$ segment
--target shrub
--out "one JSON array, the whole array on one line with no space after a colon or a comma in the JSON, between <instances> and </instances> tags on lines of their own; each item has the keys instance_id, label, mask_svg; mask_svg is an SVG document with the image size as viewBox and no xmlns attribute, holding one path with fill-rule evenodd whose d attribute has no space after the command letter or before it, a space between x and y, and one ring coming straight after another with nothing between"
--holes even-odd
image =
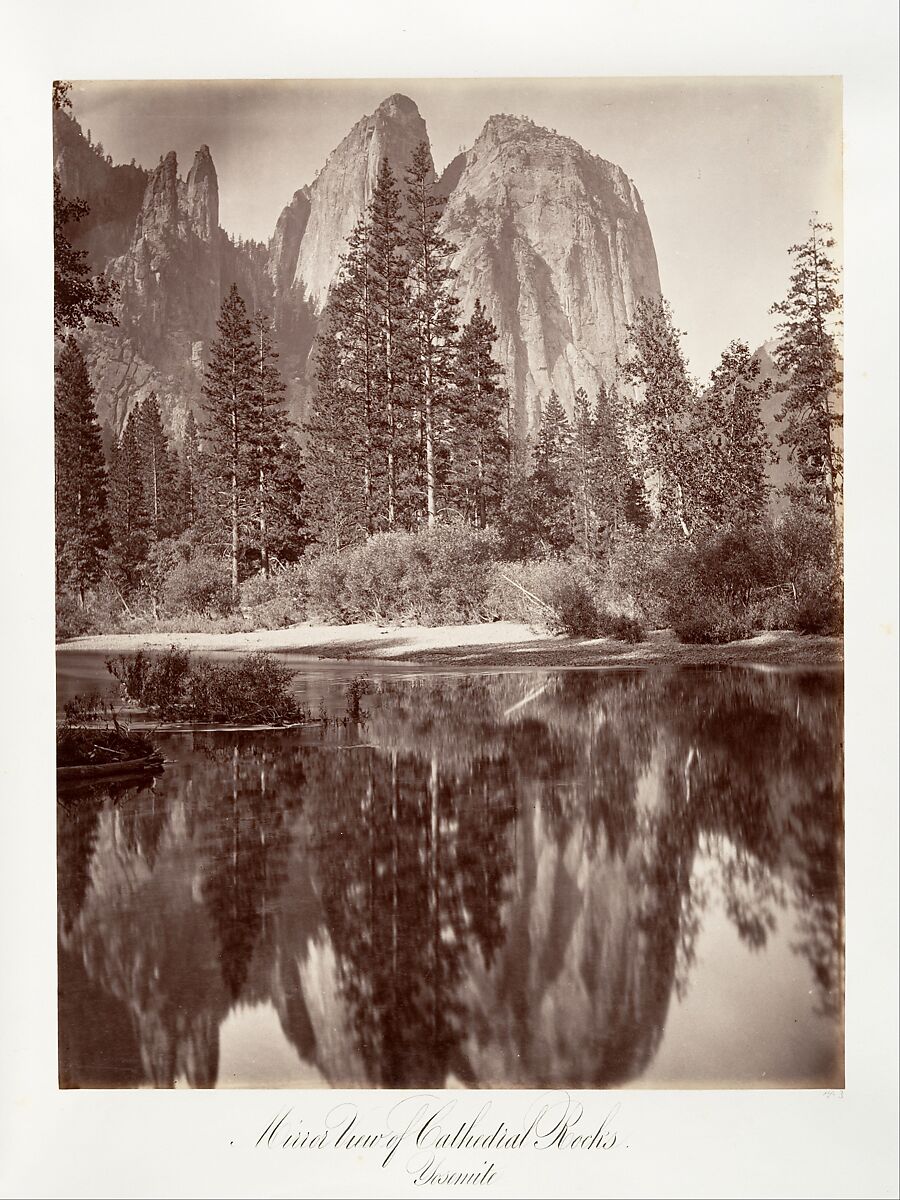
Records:
<instances>
[{"instance_id":1,"label":"shrub","mask_svg":"<svg viewBox=\"0 0 900 1200\"><path fill-rule=\"evenodd\" d=\"M643 623L630 613L618 611L588 564L569 560L550 559L526 563L500 563L495 568L491 599L494 612L505 619L522 620L542 626L550 632L579 637L596 637L604 635L631 642L642 641L645 632Z\"/></svg>"},{"instance_id":2,"label":"shrub","mask_svg":"<svg viewBox=\"0 0 900 1200\"><path fill-rule=\"evenodd\" d=\"M266 653L256 653L228 662L219 662L206 659L193 660L188 653L173 646L165 653L152 656L143 651L107 662L107 668L120 683L126 698L164 719L213 720L260 720L277 723L299 719L302 715L290 690L293 672Z\"/></svg>"},{"instance_id":3,"label":"shrub","mask_svg":"<svg viewBox=\"0 0 900 1200\"><path fill-rule=\"evenodd\" d=\"M283 628L306 619L308 607L308 579L305 565L301 562L284 568L267 578L260 573L247 579L242 586L242 607L252 610L248 615L253 628Z\"/></svg>"},{"instance_id":4,"label":"shrub","mask_svg":"<svg viewBox=\"0 0 900 1200\"><path fill-rule=\"evenodd\" d=\"M304 562L308 599L308 614L310 618L330 622L340 622L348 618L345 608L344 594L344 586L346 575L346 562L341 554L329 551L312 553Z\"/></svg>"},{"instance_id":5,"label":"shrub","mask_svg":"<svg viewBox=\"0 0 900 1200\"><path fill-rule=\"evenodd\" d=\"M231 612L233 607L230 576L227 564L222 560L203 553L189 559L177 561L166 576L163 588L163 599L166 610L173 615L184 615L188 613L201 613L207 615L224 615Z\"/></svg>"},{"instance_id":6,"label":"shrub","mask_svg":"<svg viewBox=\"0 0 900 1200\"><path fill-rule=\"evenodd\" d=\"M428 530L376 534L365 543L338 553L327 551L310 556L303 564L303 605L306 616L329 621L355 620L370 621L417 621L428 624L476 620L489 616L492 569L497 553L497 538L491 531L476 531L460 523L451 523Z\"/></svg>"},{"instance_id":7,"label":"shrub","mask_svg":"<svg viewBox=\"0 0 900 1200\"><path fill-rule=\"evenodd\" d=\"M571 577L559 581L549 591L547 599L553 610L547 617L545 622L549 631L573 637L597 637L600 632L600 622L597 608L592 594L585 582L577 578Z\"/></svg>"},{"instance_id":8,"label":"shrub","mask_svg":"<svg viewBox=\"0 0 900 1200\"><path fill-rule=\"evenodd\" d=\"M686 643L725 643L752 636L753 630L746 612L736 611L721 599L703 594L699 594L683 607L673 607L670 613L671 625L680 641Z\"/></svg>"},{"instance_id":9,"label":"shrub","mask_svg":"<svg viewBox=\"0 0 900 1200\"><path fill-rule=\"evenodd\" d=\"M56 599L55 614L55 635L57 641L62 641L72 638L82 636L94 630L94 624L88 612L82 608L70 597L57 595Z\"/></svg>"},{"instance_id":10,"label":"shrub","mask_svg":"<svg viewBox=\"0 0 900 1200\"><path fill-rule=\"evenodd\" d=\"M640 642L644 639L646 632L645 628L641 622L635 618L624 614L606 616L601 622L603 632L618 640L634 643Z\"/></svg>"}]
</instances>

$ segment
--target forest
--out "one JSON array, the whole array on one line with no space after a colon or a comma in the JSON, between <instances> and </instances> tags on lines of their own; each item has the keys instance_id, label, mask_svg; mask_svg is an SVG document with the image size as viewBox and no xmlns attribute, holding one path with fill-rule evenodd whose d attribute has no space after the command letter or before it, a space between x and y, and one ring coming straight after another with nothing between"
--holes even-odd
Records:
<instances>
[{"instance_id":1,"label":"forest","mask_svg":"<svg viewBox=\"0 0 900 1200\"><path fill-rule=\"evenodd\" d=\"M451 265L455 248L439 232L443 201L436 191L426 144L399 170L382 160L371 202L348 239L315 346L315 387L304 421L289 420L270 314L249 311L235 283L225 298L204 372L203 404L174 439L154 393L134 404L111 452L105 455L91 377L78 335L92 322L116 324L116 283L90 272L86 255L70 241L88 206L54 186L56 559L57 637L112 631L235 631L286 626L303 620L449 623L522 619L570 636L641 640L650 629L670 628L684 642L728 642L774 628L839 635L842 625L841 295L830 225L813 215L806 240L789 248L792 271L786 296L775 302L777 379L766 378L746 341L732 340L707 382L692 378L673 311L665 298L643 298L635 306L618 372L591 397L579 388L570 415L553 391L543 398L537 428L525 430L497 358L497 329L478 301L467 320L460 314ZM780 445L787 450L793 477L776 498L768 469ZM768 436L760 411L774 390L779 400L777 447ZM66 87L57 86L53 104L68 106Z\"/></svg>"}]
</instances>

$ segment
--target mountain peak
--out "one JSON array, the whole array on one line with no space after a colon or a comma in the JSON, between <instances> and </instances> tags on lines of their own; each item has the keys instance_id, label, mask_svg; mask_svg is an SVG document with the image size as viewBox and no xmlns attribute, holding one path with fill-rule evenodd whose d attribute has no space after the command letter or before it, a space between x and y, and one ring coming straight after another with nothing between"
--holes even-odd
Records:
<instances>
[{"instance_id":1,"label":"mountain peak","mask_svg":"<svg viewBox=\"0 0 900 1200\"><path fill-rule=\"evenodd\" d=\"M414 117L421 117L416 103L403 93L394 93L383 100L375 110L376 114L383 112L393 115L400 115Z\"/></svg>"}]
</instances>

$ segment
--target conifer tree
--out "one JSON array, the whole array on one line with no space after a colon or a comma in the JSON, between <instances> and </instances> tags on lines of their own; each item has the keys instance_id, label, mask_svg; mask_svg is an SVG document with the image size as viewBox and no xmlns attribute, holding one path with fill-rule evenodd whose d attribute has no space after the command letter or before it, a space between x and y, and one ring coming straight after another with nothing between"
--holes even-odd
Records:
<instances>
[{"instance_id":1,"label":"conifer tree","mask_svg":"<svg viewBox=\"0 0 900 1200\"><path fill-rule=\"evenodd\" d=\"M367 531L368 512L362 466L365 450L362 440L348 435L348 393L341 376L342 359L337 333L329 326L317 339L316 360L316 384L311 414L306 426L308 437L304 478L304 509L309 529L318 542L336 551L365 538Z\"/></svg>"},{"instance_id":2,"label":"conifer tree","mask_svg":"<svg viewBox=\"0 0 900 1200\"><path fill-rule=\"evenodd\" d=\"M255 461L256 513L256 525L261 568L265 577L269 577L269 526L279 484L277 467L289 435L287 418L283 408L285 385L277 365L277 353L274 348L270 320L264 313L258 312L251 322L255 360L254 368L255 387L250 415L249 436Z\"/></svg>"},{"instance_id":3,"label":"conifer tree","mask_svg":"<svg viewBox=\"0 0 900 1200\"><path fill-rule=\"evenodd\" d=\"M199 451L199 438L197 424L192 410L188 410L185 423L178 468L179 484L179 501L178 524L180 530L192 529L198 517L200 473Z\"/></svg>"},{"instance_id":4,"label":"conifer tree","mask_svg":"<svg viewBox=\"0 0 900 1200\"><path fill-rule=\"evenodd\" d=\"M447 408L454 372L454 340L457 329L458 301L452 289L453 278L450 261L457 248L441 236L438 227L445 200L436 193L432 159L427 143L423 142L416 147L406 177L406 251L409 261L408 300L412 347L411 381L422 433L424 468L425 516L429 529L435 525L438 507L437 467L440 450L439 443L447 425Z\"/></svg>"},{"instance_id":5,"label":"conifer tree","mask_svg":"<svg viewBox=\"0 0 900 1200\"><path fill-rule=\"evenodd\" d=\"M371 225L367 214L362 214L348 239L348 249L342 259L338 278L328 299L327 324L335 338L333 363L329 358L329 371L333 366L343 385L344 417L344 439L346 444L348 469L359 473L364 503L364 525L367 533L374 532L379 523L379 513L386 512L385 429L384 414L377 401L379 391L376 378L378 332L379 328L375 305L371 258ZM328 433L331 454L339 451L339 428L335 425Z\"/></svg>"},{"instance_id":6,"label":"conifer tree","mask_svg":"<svg viewBox=\"0 0 900 1200\"><path fill-rule=\"evenodd\" d=\"M113 450L108 479L108 505L111 540L110 551L110 565L113 579L124 595L128 596L140 586L147 563L150 540L150 523L145 498L142 455L136 432L137 417L133 415L127 422Z\"/></svg>"},{"instance_id":7,"label":"conifer tree","mask_svg":"<svg viewBox=\"0 0 900 1200\"><path fill-rule=\"evenodd\" d=\"M626 496L633 479L629 454L625 436L626 422L625 408L615 387L608 389L601 384L596 398L594 412L595 457L593 477L595 507L598 513L600 527L607 542L618 534L625 519Z\"/></svg>"},{"instance_id":8,"label":"conifer tree","mask_svg":"<svg viewBox=\"0 0 900 1200\"><path fill-rule=\"evenodd\" d=\"M410 353L406 290L408 263L405 251L399 191L388 160L384 159L380 164L370 209L369 264L373 303L376 313L375 366L374 375L376 404L385 417L386 526L392 530L399 521L401 500L400 489L407 463L403 461L411 449L409 441L407 373Z\"/></svg>"},{"instance_id":9,"label":"conifer tree","mask_svg":"<svg viewBox=\"0 0 900 1200\"><path fill-rule=\"evenodd\" d=\"M240 573L244 550L244 529L254 510L253 494L256 460L253 450L253 410L256 388L256 354L246 309L236 285L232 284L217 323L218 335L212 345L203 386L205 421L204 434L205 453L210 489L209 497L227 530L231 568L232 600L236 604L239 598Z\"/></svg>"},{"instance_id":10,"label":"conifer tree","mask_svg":"<svg viewBox=\"0 0 900 1200\"><path fill-rule=\"evenodd\" d=\"M65 341L56 365L54 406L56 491L55 495L57 587L75 593L82 608L87 590L101 578L108 541L106 475L101 434L93 401L94 394L83 355L71 334Z\"/></svg>"},{"instance_id":11,"label":"conifer tree","mask_svg":"<svg viewBox=\"0 0 900 1200\"><path fill-rule=\"evenodd\" d=\"M90 275L87 252L73 247L68 235L69 228L87 217L90 210L86 202L80 199L69 199L64 195L58 174L54 172L53 211L54 235L54 328L57 336L64 337L69 330L83 329L87 320L117 325L118 321L112 308L118 293L118 285L103 274L94 277ZM64 111L72 108L68 93L72 85L66 81L54 81L52 99L54 110Z\"/></svg>"},{"instance_id":12,"label":"conifer tree","mask_svg":"<svg viewBox=\"0 0 900 1200\"><path fill-rule=\"evenodd\" d=\"M598 447L597 426L586 391L580 387L575 391L570 449L572 499L574 507L574 525L573 532L576 545L585 556L591 558L595 556L597 539Z\"/></svg>"},{"instance_id":13,"label":"conifer tree","mask_svg":"<svg viewBox=\"0 0 900 1200\"><path fill-rule=\"evenodd\" d=\"M682 332L675 327L670 306L664 298L644 297L638 302L632 323L627 326L630 358L622 367L624 379L636 389L632 412L643 473L656 481L660 512L689 539L698 515L694 482L697 476L697 457L704 449L689 432L696 405L696 394L681 347Z\"/></svg>"},{"instance_id":14,"label":"conifer tree","mask_svg":"<svg viewBox=\"0 0 900 1200\"><path fill-rule=\"evenodd\" d=\"M500 364L492 356L498 332L477 298L472 315L459 334L455 370L455 383L450 420L450 457L447 487L452 503L477 528L484 528L498 508L509 467L508 446L503 421L507 406L507 393L502 385Z\"/></svg>"},{"instance_id":15,"label":"conifer tree","mask_svg":"<svg viewBox=\"0 0 900 1200\"><path fill-rule=\"evenodd\" d=\"M555 553L560 553L569 547L573 540L570 480L570 470L572 439L571 427L557 393L553 390L542 413L540 429L534 446L532 467L529 482L534 527L541 543Z\"/></svg>"},{"instance_id":16,"label":"conifer tree","mask_svg":"<svg viewBox=\"0 0 900 1200\"><path fill-rule=\"evenodd\" d=\"M700 397L694 425L698 442L706 445L706 453L699 460L705 473L698 481L702 514L712 524L719 525L728 522L755 523L765 514L769 491L765 465L771 456L771 449L761 416L761 404L771 389L771 380L760 381L760 361L751 355L746 343L734 340L722 354L720 362L712 373L710 385Z\"/></svg>"},{"instance_id":17,"label":"conifer tree","mask_svg":"<svg viewBox=\"0 0 900 1200\"><path fill-rule=\"evenodd\" d=\"M825 510L836 527L843 472L842 454L835 435L843 420L838 409L842 376L835 326L842 308L839 280L839 272L829 252L833 249L832 226L813 217L809 222L810 234L806 241L788 248L795 263L786 299L773 305L771 311L781 317L775 361L785 381L776 388L785 397L776 419L784 424L778 440L787 447L801 477L800 489L795 489L801 499Z\"/></svg>"},{"instance_id":18,"label":"conifer tree","mask_svg":"<svg viewBox=\"0 0 900 1200\"><path fill-rule=\"evenodd\" d=\"M154 542L173 534L176 522L176 471L163 425L157 393L151 392L139 405L134 417L136 425L135 434L140 456L140 467L143 480L149 535Z\"/></svg>"}]
</instances>

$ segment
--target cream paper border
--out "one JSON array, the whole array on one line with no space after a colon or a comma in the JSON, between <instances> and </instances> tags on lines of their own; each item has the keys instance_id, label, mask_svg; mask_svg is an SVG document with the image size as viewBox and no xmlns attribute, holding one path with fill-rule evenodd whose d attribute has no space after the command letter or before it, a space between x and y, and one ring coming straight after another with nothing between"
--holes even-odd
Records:
<instances>
[{"instance_id":1,"label":"cream paper border","mask_svg":"<svg viewBox=\"0 0 900 1200\"><path fill-rule=\"evenodd\" d=\"M4 14L1 303L3 336L0 459L4 633L0 775L3 815L0 926L0 1195L269 1196L447 1194L447 1189L413 1187L399 1170L381 1170L372 1158L264 1154L251 1148L257 1133L288 1102L309 1127L339 1099L338 1093L58 1092L56 1084L53 590L50 127L50 79L159 78L841 74L845 93L847 728L847 1087L839 1094L756 1091L580 1094L590 1115L600 1119L616 1104L620 1146L613 1154L511 1155L492 1186L448 1190L508 1196L816 1196L897 1195L897 234L896 12L893 0L672 3L654 0L537 5L459 0L445 6L337 0L318 6L257 0L251 5L162 0L149 4L15 2ZM490 1093L497 1112L512 1122L533 1098L530 1093ZM397 1093L351 1093L373 1122Z\"/></svg>"}]
</instances>

